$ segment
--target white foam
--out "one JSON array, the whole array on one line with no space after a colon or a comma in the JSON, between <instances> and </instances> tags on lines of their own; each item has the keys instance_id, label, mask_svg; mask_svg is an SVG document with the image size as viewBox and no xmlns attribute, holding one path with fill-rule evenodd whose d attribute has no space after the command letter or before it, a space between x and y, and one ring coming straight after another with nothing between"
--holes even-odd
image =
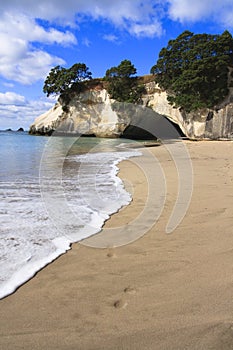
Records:
<instances>
[{"instance_id":1,"label":"white foam","mask_svg":"<svg viewBox=\"0 0 233 350\"><path fill-rule=\"evenodd\" d=\"M59 238L53 240L54 245L58 248L54 252L43 258L35 261L28 261L17 271L12 274L12 276L3 283L0 289L0 299L1 299L11 294L20 286L29 280L40 270L53 261L59 256L63 254L70 249L70 242L63 237ZM15 267L17 270L17 265Z\"/></svg>"},{"instance_id":2,"label":"white foam","mask_svg":"<svg viewBox=\"0 0 233 350\"><path fill-rule=\"evenodd\" d=\"M86 155L74 156L67 160L76 161L79 166L77 177L69 178L64 175L63 183L65 198L67 205L62 217L56 222L43 201L41 195L39 182L5 182L0 185L0 211L2 218L0 237L0 248L1 252L0 263L0 299L12 293L21 285L34 276L37 272L69 249L71 244L99 232L104 223L110 215L129 203L132 199L129 193L125 191L122 181L117 177L118 169L117 164L127 158L140 155L137 151L90 153ZM51 183L51 195L56 194L56 187Z\"/></svg>"}]
</instances>

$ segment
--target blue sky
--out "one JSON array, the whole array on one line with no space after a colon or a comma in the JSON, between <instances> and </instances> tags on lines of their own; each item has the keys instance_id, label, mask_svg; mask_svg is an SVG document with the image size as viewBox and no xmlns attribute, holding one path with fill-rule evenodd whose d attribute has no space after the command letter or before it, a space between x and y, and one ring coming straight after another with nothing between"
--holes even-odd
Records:
<instances>
[{"instance_id":1,"label":"blue sky","mask_svg":"<svg viewBox=\"0 0 233 350\"><path fill-rule=\"evenodd\" d=\"M42 91L44 81L51 68L57 65L67 68L78 62L86 63L94 77L102 77L108 68L118 65L123 59L130 59L137 69L137 75L148 74L152 65L156 63L160 50L167 45L169 39L173 39L187 29L195 33L202 33L219 34L228 29L233 35L233 0L228 0L100 0L9 0L0 3L0 129L23 127L27 130L36 117L53 106L55 102L54 98L46 98Z\"/></svg>"}]
</instances>

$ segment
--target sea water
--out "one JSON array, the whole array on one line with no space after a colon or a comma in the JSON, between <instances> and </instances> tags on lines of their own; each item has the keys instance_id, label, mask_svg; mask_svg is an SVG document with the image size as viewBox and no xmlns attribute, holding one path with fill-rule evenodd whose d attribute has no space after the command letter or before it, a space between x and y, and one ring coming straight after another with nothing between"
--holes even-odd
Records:
<instances>
[{"instance_id":1,"label":"sea water","mask_svg":"<svg viewBox=\"0 0 233 350\"><path fill-rule=\"evenodd\" d=\"M0 233L0 299L12 293L21 285L35 275L35 273L69 249L72 244L99 232L109 216L131 201L131 195L125 190L122 182L117 175L118 170L117 165L120 161L140 154L137 150L121 147L122 140L116 139L110 139L63 137L41 137L29 135L25 132L0 132L0 216L1 220Z\"/></svg>"}]
</instances>

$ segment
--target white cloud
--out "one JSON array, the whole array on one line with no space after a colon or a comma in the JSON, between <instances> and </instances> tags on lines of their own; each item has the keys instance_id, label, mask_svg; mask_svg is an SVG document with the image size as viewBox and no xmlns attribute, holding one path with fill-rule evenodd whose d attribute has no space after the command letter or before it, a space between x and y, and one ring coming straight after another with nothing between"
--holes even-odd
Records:
<instances>
[{"instance_id":1,"label":"white cloud","mask_svg":"<svg viewBox=\"0 0 233 350\"><path fill-rule=\"evenodd\" d=\"M50 44L59 44L64 46L77 43L75 37L69 31L62 32L52 28L45 29L37 24L35 20L29 18L24 15L19 15L15 17L11 14L7 13L2 15L0 19L0 73L4 78L26 84L31 84L40 79L44 78L53 65L64 64L64 60L48 53L44 50L35 48L35 43Z\"/></svg>"},{"instance_id":2,"label":"white cloud","mask_svg":"<svg viewBox=\"0 0 233 350\"><path fill-rule=\"evenodd\" d=\"M217 23L231 27L233 27L233 4L232 0L196 0L191 5L189 0L168 0L169 6L169 14L172 19L176 21L185 22L196 22L208 19L208 18Z\"/></svg>"},{"instance_id":3,"label":"white cloud","mask_svg":"<svg viewBox=\"0 0 233 350\"><path fill-rule=\"evenodd\" d=\"M48 73L52 66L64 64L64 60L60 59L59 57L53 56L49 54L44 51L38 50L26 50L19 54L14 56L14 50L12 50L12 55L8 55L7 57L0 58L0 73L4 78L18 82L24 84L31 84L35 82L40 79L44 78Z\"/></svg>"},{"instance_id":4,"label":"white cloud","mask_svg":"<svg viewBox=\"0 0 233 350\"><path fill-rule=\"evenodd\" d=\"M0 4L0 74L3 78L25 84L32 84L40 79L44 79L52 67L56 65L64 65L65 61L61 58L51 54L47 50L45 45L52 45L57 44L61 46L76 45L77 41L71 31L75 26L77 29L77 22L81 22L87 20L102 20L110 22L117 28L121 30L127 31L132 35L137 37L148 36L161 35L161 27L157 19L158 9L155 5L159 5L162 0L126 0L122 1L96 0L49 0L31 1L28 7L28 0L9 0ZM105 36L106 40L116 41L116 36ZM84 38L83 44L90 47L90 41ZM68 32L67 25L74 26ZM60 30L56 29L58 24L60 24Z\"/></svg>"},{"instance_id":5,"label":"white cloud","mask_svg":"<svg viewBox=\"0 0 233 350\"><path fill-rule=\"evenodd\" d=\"M155 35L161 35L160 27L157 26L158 33L155 29L154 25L158 20L162 11L163 0L120 0L116 1L106 0L53 0L43 0L32 2L28 7L28 0L7 0L9 1L0 4L0 11L4 12L23 13L34 18L39 18L53 22L66 24L75 25L75 19L82 20L86 15L94 19L104 19L110 21L117 27L125 30L134 35L138 34L133 32L133 27L135 24L142 25L147 25L149 36L151 36L152 29L149 27L152 26ZM147 35L145 29L142 35Z\"/></svg>"},{"instance_id":6,"label":"white cloud","mask_svg":"<svg viewBox=\"0 0 233 350\"><path fill-rule=\"evenodd\" d=\"M35 20L19 13L16 15L8 13L4 13L1 19L0 26L0 32L8 35L23 41L32 42L55 43L62 44L60 45L74 44L76 43L76 39L73 34L67 31L63 32L57 30L51 27L46 30L41 26L37 24Z\"/></svg>"},{"instance_id":7,"label":"white cloud","mask_svg":"<svg viewBox=\"0 0 233 350\"><path fill-rule=\"evenodd\" d=\"M97 20L110 23L115 27L114 31L117 35L107 34L102 38L116 43L118 33L125 32L136 38L160 36L163 32L163 21L168 17L174 21L185 22L198 22L203 20L212 19L221 24L233 28L233 0L195 0L191 4L190 0L103 0L50 0L30 1L29 7L29 0L9 0L0 2L0 75L6 79L19 82L23 84L31 84L45 77L54 65L65 65L63 58L50 54L45 45L57 45L61 46L76 45L77 41L72 31L84 21ZM83 38L82 45L90 46L90 40Z\"/></svg>"},{"instance_id":8,"label":"white cloud","mask_svg":"<svg viewBox=\"0 0 233 350\"><path fill-rule=\"evenodd\" d=\"M3 84L2 85L8 88L13 88L14 86L14 84L13 83L3 82Z\"/></svg>"},{"instance_id":9,"label":"white cloud","mask_svg":"<svg viewBox=\"0 0 233 350\"><path fill-rule=\"evenodd\" d=\"M153 24L133 24L131 27L130 32L131 32L137 37L154 37L155 35L162 34L163 31L160 23L155 23Z\"/></svg>"},{"instance_id":10,"label":"white cloud","mask_svg":"<svg viewBox=\"0 0 233 350\"><path fill-rule=\"evenodd\" d=\"M10 93L0 94L0 129L12 128L15 129L22 127L28 131L30 125L32 124L36 117L37 117L46 111L53 107L56 101L49 99L37 100L33 100L27 101L25 97L11 92ZM20 104L20 99L22 100Z\"/></svg>"},{"instance_id":11,"label":"white cloud","mask_svg":"<svg viewBox=\"0 0 233 350\"><path fill-rule=\"evenodd\" d=\"M227 23L233 27L233 4L232 0L196 0L192 2L189 0L120 0L115 1L109 0L50 0L30 1L30 6L28 6L28 0L8 0L0 2L0 13L8 12L13 14L17 18L19 13L23 13L30 18L39 18L63 25L78 25L74 20L82 21L85 16L89 16L93 19L104 19L110 21L117 27L123 29L136 36L140 33L140 36L144 36L161 35L162 31L161 24L163 19L168 15L173 19L177 21L198 21L204 18L210 18L214 15L217 22ZM38 31L37 36L43 35L43 29L37 28ZM58 33L52 33L48 34L48 39L53 37L54 34L58 37ZM36 35L36 29L31 32ZM63 35L58 40L63 41Z\"/></svg>"},{"instance_id":12,"label":"white cloud","mask_svg":"<svg viewBox=\"0 0 233 350\"><path fill-rule=\"evenodd\" d=\"M25 97L16 93L12 92L6 92L4 93L0 93L0 105L8 105L13 104L18 105L18 104L20 105L24 103L25 103Z\"/></svg>"},{"instance_id":13,"label":"white cloud","mask_svg":"<svg viewBox=\"0 0 233 350\"><path fill-rule=\"evenodd\" d=\"M111 42L117 42L118 41L118 37L116 35L112 34L107 34L103 36L103 39Z\"/></svg>"},{"instance_id":14,"label":"white cloud","mask_svg":"<svg viewBox=\"0 0 233 350\"><path fill-rule=\"evenodd\" d=\"M91 46L91 42L88 38L84 38L82 41L82 44L87 47L90 47Z\"/></svg>"}]
</instances>

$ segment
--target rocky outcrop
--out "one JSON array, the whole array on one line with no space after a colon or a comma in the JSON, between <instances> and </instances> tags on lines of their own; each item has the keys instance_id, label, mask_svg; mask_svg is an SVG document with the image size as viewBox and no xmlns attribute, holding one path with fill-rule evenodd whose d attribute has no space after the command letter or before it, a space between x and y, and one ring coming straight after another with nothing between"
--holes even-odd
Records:
<instances>
[{"instance_id":1,"label":"rocky outcrop","mask_svg":"<svg viewBox=\"0 0 233 350\"><path fill-rule=\"evenodd\" d=\"M184 135L191 139L233 139L233 93L232 88L226 100L214 110L207 109L199 110L198 112L186 113L181 109L175 108L170 105L167 100L167 93L163 91L153 82L145 83L146 93L142 96L143 106L138 106L122 103L118 103L110 99L109 95L104 88L98 89L92 88L79 94L73 93L68 104L60 98L52 109L38 117L31 126L29 132L32 134L50 134L56 130L58 133L86 135L91 135L99 137L118 137L122 136L132 137L137 134L137 138L141 138L151 132L154 136L156 132L156 124L160 129L159 121L161 125L163 119L167 119L179 126Z\"/></svg>"},{"instance_id":2,"label":"rocky outcrop","mask_svg":"<svg viewBox=\"0 0 233 350\"><path fill-rule=\"evenodd\" d=\"M153 82L146 84L147 93L144 97L144 104L151 108L161 115L165 116L170 120L176 124L178 124L183 133L190 139L233 139L233 92L231 87L228 97L214 110L210 109L204 109L189 113L186 113L184 110L172 107L167 101L167 93L161 90Z\"/></svg>"},{"instance_id":3,"label":"rocky outcrop","mask_svg":"<svg viewBox=\"0 0 233 350\"><path fill-rule=\"evenodd\" d=\"M52 109L51 109L37 118L30 128L30 134L50 134L55 131L59 133L64 133L86 135L93 135L97 137L119 137L123 132L127 125L117 114L112 108L112 102L106 90L104 89L98 90L92 89L72 96L68 105L63 102L61 98L59 100Z\"/></svg>"}]
</instances>

